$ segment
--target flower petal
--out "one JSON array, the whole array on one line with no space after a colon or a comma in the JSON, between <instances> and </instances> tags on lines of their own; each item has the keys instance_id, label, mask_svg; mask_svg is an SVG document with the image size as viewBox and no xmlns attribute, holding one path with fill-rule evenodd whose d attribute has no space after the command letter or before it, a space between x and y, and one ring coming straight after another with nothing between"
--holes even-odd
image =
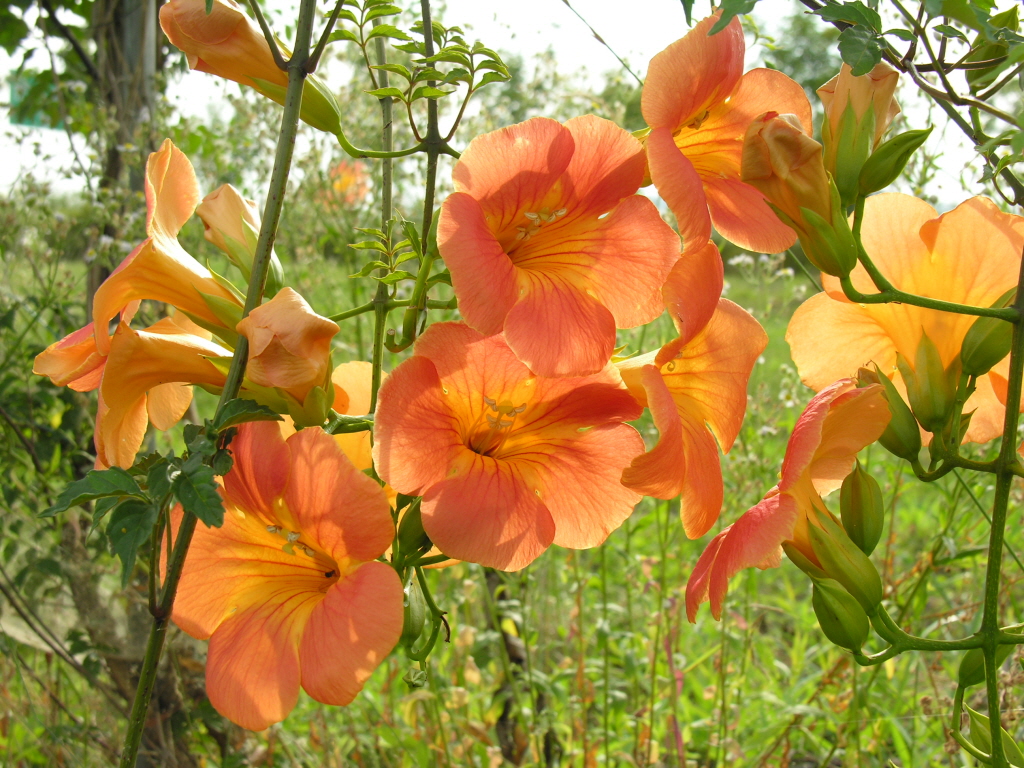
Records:
<instances>
[{"instance_id":1,"label":"flower petal","mask_svg":"<svg viewBox=\"0 0 1024 768\"><path fill-rule=\"evenodd\" d=\"M403 589L396 572L389 565L379 562L367 562L333 585L328 591L324 600L315 607L306 626L299 650L302 688L316 700L329 705L345 705L351 702L377 667L395 646L402 632L403 620Z\"/></svg>"},{"instance_id":2,"label":"flower petal","mask_svg":"<svg viewBox=\"0 0 1024 768\"><path fill-rule=\"evenodd\" d=\"M523 272L525 293L505 318L505 338L517 357L538 375L551 377L588 375L602 370L608 362L615 345L615 321L610 311L596 298L560 276Z\"/></svg>"},{"instance_id":3,"label":"flower petal","mask_svg":"<svg viewBox=\"0 0 1024 768\"><path fill-rule=\"evenodd\" d=\"M633 195L639 188L643 180L646 162L642 145L634 136L609 120L591 114L569 119L564 126L573 137L575 146L573 155L565 171L562 183L568 187L568 201L573 209L597 215L606 213L623 199Z\"/></svg>"},{"instance_id":4,"label":"flower petal","mask_svg":"<svg viewBox=\"0 0 1024 768\"><path fill-rule=\"evenodd\" d=\"M662 289L663 300L685 344L705 327L717 309L724 284L724 266L718 248L709 240L705 245L684 252L671 271Z\"/></svg>"},{"instance_id":5,"label":"flower petal","mask_svg":"<svg viewBox=\"0 0 1024 768\"><path fill-rule=\"evenodd\" d=\"M273 516L273 501L283 494L289 476L291 461L290 453L277 422L251 422L240 425L229 447L234 460L231 471L224 477L224 493L227 500L240 509L257 512L269 519Z\"/></svg>"},{"instance_id":6,"label":"flower petal","mask_svg":"<svg viewBox=\"0 0 1024 768\"><path fill-rule=\"evenodd\" d=\"M49 377L55 386L69 386L77 391L90 391L98 385L105 361L104 357L97 352L93 323L90 323L50 345L34 359L33 374Z\"/></svg>"},{"instance_id":7,"label":"flower petal","mask_svg":"<svg viewBox=\"0 0 1024 768\"><path fill-rule=\"evenodd\" d=\"M452 284L459 301L459 309L468 324L485 334L500 332L505 317L517 300L518 292L514 266L489 226L481 205L468 194L456 192L448 196L442 205L438 226L438 249L452 276Z\"/></svg>"},{"instance_id":8,"label":"flower petal","mask_svg":"<svg viewBox=\"0 0 1024 768\"><path fill-rule=\"evenodd\" d=\"M173 383L154 386L147 394L147 408L149 420L155 428L162 431L167 430L174 426L184 415L192 401L193 392L191 384Z\"/></svg>"},{"instance_id":9,"label":"flower petal","mask_svg":"<svg viewBox=\"0 0 1024 768\"><path fill-rule=\"evenodd\" d=\"M339 563L346 559L367 562L381 555L392 542L394 527L385 493L378 483L358 470L347 457L331 436L319 428L307 428L289 437L286 443L291 455L291 471L285 491L284 499L300 530Z\"/></svg>"},{"instance_id":10,"label":"flower petal","mask_svg":"<svg viewBox=\"0 0 1024 768\"><path fill-rule=\"evenodd\" d=\"M424 529L436 546L449 557L503 570L518 570L533 562L552 542L555 535L555 525L547 508L511 463L500 461L464 450L445 479L425 490L421 507Z\"/></svg>"},{"instance_id":11,"label":"flower petal","mask_svg":"<svg viewBox=\"0 0 1024 768\"><path fill-rule=\"evenodd\" d=\"M740 247L762 253L778 253L792 246L797 238L795 231L781 222L772 210L767 205L761 192L738 179L704 178L704 189L710 209L711 221L722 236Z\"/></svg>"},{"instance_id":12,"label":"flower petal","mask_svg":"<svg viewBox=\"0 0 1024 768\"><path fill-rule=\"evenodd\" d=\"M343 364L337 365L332 372L332 380L335 390L334 410L344 415L363 415L369 413L371 397L372 373L372 363L365 361L352 361Z\"/></svg>"},{"instance_id":13,"label":"flower petal","mask_svg":"<svg viewBox=\"0 0 1024 768\"><path fill-rule=\"evenodd\" d=\"M678 149L672 136L672 130L668 128L654 128L648 136L646 145L651 178L659 193L676 217L679 233L683 241L684 251L709 241L711 234L711 221L702 180L690 160Z\"/></svg>"},{"instance_id":14,"label":"flower petal","mask_svg":"<svg viewBox=\"0 0 1024 768\"><path fill-rule=\"evenodd\" d=\"M725 99L733 92L741 77L745 47L743 32L738 18L734 18L722 31L715 35L709 35L710 28L718 21L719 13L699 21L688 34L659 53L651 60L642 93L642 110L645 121L654 128L667 128L671 131L688 122L713 104Z\"/></svg>"},{"instance_id":15,"label":"flower petal","mask_svg":"<svg viewBox=\"0 0 1024 768\"><path fill-rule=\"evenodd\" d=\"M158 151L151 154L146 165L145 191L147 204L147 216L146 231L151 237L174 238L192 215L201 199L193 166L183 152L176 147L170 139L165 139Z\"/></svg>"}]
</instances>

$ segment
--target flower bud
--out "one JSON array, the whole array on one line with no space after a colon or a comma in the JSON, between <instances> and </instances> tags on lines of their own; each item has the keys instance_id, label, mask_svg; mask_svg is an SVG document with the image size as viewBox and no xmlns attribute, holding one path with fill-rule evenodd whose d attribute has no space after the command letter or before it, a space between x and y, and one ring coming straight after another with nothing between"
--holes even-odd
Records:
<instances>
[{"instance_id":1,"label":"flower bud","mask_svg":"<svg viewBox=\"0 0 1024 768\"><path fill-rule=\"evenodd\" d=\"M270 48L262 32L233 0L213 0L211 12L206 14L206 0L171 0L160 9L160 24L171 43L185 53L190 69L210 73L252 88L283 106L288 80L287 74L276 65ZM304 83L300 117L314 128L333 134L340 133L340 108L329 90L315 75L308 75Z\"/></svg>"},{"instance_id":2,"label":"flower bud","mask_svg":"<svg viewBox=\"0 0 1024 768\"><path fill-rule=\"evenodd\" d=\"M398 529L399 550L403 559L407 562L417 554L429 551L432 545L423 528L420 504L418 500L407 506L401 518Z\"/></svg>"},{"instance_id":3,"label":"flower bud","mask_svg":"<svg viewBox=\"0 0 1024 768\"><path fill-rule=\"evenodd\" d=\"M827 576L839 582L850 594L854 596L867 613L872 613L880 603L883 595L881 580L876 568L864 552L857 547L840 525L836 523L828 512L814 508L815 519L807 528L813 552Z\"/></svg>"},{"instance_id":4,"label":"flower bud","mask_svg":"<svg viewBox=\"0 0 1024 768\"><path fill-rule=\"evenodd\" d=\"M823 579L814 581L812 596L812 605L822 631L831 642L838 646L853 651L859 651L867 639L869 631L869 621L865 611L854 597L849 594L838 581L831 579Z\"/></svg>"},{"instance_id":5,"label":"flower bud","mask_svg":"<svg viewBox=\"0 0 1024 768\"><path fill-rule=\"evenodd\" d=\"M872 553L881 537L884 523L884 505L880 487L873 477L862 469L858 461L853 472L845 478L841 487L840 498L841 521L844 528L852 541L868 556Z\"/></svg>"},{"instance_id":6,"label":"flower bud","mask_svg":"<svg viewBox=\"0 0 1024 768\"><path fill-rule=\"evenodd\" d=\"M816 91L825 109L822 131L825 168L835 179L844 207L853 204L857 195L861 169L870 154L881 142L881 138L900 108L894 98L899 73L884 63L879 63L865 76L853 76L849 65L843 64L840 73Z\"/></svg>"},{"instance_id":7,"label":"flower bud","mask_svg":"<svg viewBox=\"0 0 1024 768\"><path fill-rule=\"evenodd\" d=\"M983 652L981 648L974 648L967 651L962 658L958 671L957 684L962 687L967 687L979 684L986 680L986 676ZM1012 645L998 645L995 659L997 668L1010 656L1016 646ZM1016 625L1004 628L1003 631L1016 635L1024 634L1024 625Z\"/></svg>"},{"instance_id":8,"label":"flower bud","mask_svg":"<svg viewBox=\"0 0 1024 768\"><path fill-rule=\"evenodd\" d=\"M860 383L879 383L883 386L891 417L889 424L879 441L889 452L898 457L909 460L916 460L922 446L919 426L915 417L890 379L878 371L877 366L875 371L864 368L859 369L858 376Z\"/></svg>"},{"instance_id":9,"label":"flower bud","mask_svg":"<svg viewBox=\"0 0 1024 768\"><path fill-rule=\"evenodd\" d=\"M929 432L940 433L951 415L960 374L959 359L954 360L948 368L944 367L938 350L927 334L923 333L917 348L913 369L903 355L897 354L897 363L905 383L911 408L919 423Z\"/></svg>"},{"instance_id":10,"label":"flower bud","mask_svg":"<svg viewBox=\"0 0 1024 768\"><path fill-rule=\"evenodd\" d=\"M868 195L888 187L903 171L910 158L929 136L932 128L908 131L893 137L880 146L863 164L856 186L861 195Z\"/></svg>"},{"instance_id":11,"label":"flower bud","mask_svg":"<svg viewBox=\"0 0 1024 768\"><path fill-rule=\"evenodd\" d=\"M783 549L788 558L803 572L814 580L819 580L828 578L827 574L804 554L794 542L785 540L782 544Z\"/></svg>"},{"instance_id":12,"label":"flower bud","mask_svg":"<svg viewBox=\"0 0 1024 768\"><path fill-rule=\"evenodd\" d=\"M415 642L423 632L426 616L426 603L417 579L413 576L405 588L403 604L404 614L404 621L400 640L402 644L408 646Z\"/></svg>"},{"instance_id":13,"label":"flower bud","mask_svg":"<svg viewBox=\"0 0 1024 768\"><path fill-rule=\"evenodd\" d=\"M838 193L830 183L822 162L822 146L803 132L796 116L768 112L755 119L747 129L742 152L741 179L761 192L780 220L795 230L808 258L816 267L829 274L846 276L856 264L856 247L841 207Z\"/></svg>"},{"instance_id":14,"label":"flower bud","mask_svg":"<svg viewBox=\"0 0 1024 768\"><path fill-rule=\"evenodd\" d=\"M197 208L196 213L203 221L205 238L225 253L231 261L241 272L246 282L250 279L252 264L255 255L260 225L260 216L255 203L245 198L230 184L225 184L206 196ZM274 296L280 290L283 280L283 269L276 255L272 253L266 288L267 295Z\"/></svg>"},{"instance_id":15,"label":"flower bud","mask_svg":"<svg viewBox=\"0 0 1024 768\"><path fill-rule=\"evenodd\" d=\"M249 341L249 354L245 377L258 386L275 388L295 402L289 411L301 426L322 423L323 419L315 419L322 411L325 417L333 398L334 389L331 380L331 340L338 330L337 323L314 313L302 297L291 288L283 288L273 299L257 308L237 324L236 330Z\"/></svg>"},{"instance_id":16,"label":"flower bud","mask_svg":"<svg viewBox=\"0 0 1024 768\"><path fill-rule=\"evenodd\" d=\"M1013 327L1011 323L997 318L978 317L965 335L960 354L963 373L974 376L985 374L1010 353ZM1006 307L1012 302L1016 294L1016 289L1011 289L991 306L996 307Z\"/></svg>"}]
</instances>

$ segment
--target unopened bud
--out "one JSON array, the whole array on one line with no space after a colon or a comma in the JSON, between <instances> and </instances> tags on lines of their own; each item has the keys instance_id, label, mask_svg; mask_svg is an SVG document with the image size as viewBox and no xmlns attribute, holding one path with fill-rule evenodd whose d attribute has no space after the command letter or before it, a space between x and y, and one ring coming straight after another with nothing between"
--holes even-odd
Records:
<instances>
[{"instance_id":1,"label":"unopened bud","mask_svg":"<svg viewBox=\"0 0 1024 768\"><path fill-rule=\"evenodd\" d=\"M827 575L842 584L857 600L868 614L873 612L882 600L883 593L881 580L876 568L864 552L856 546L840 525L835 522L829 513L815 509L816 520L807 527L814 554Z\"/></svg>"},{"instance_id":2,"label":"unopened bud","mask_svg":"<svg viewBox=\"0 0 1024 768\"><path fill-rule=\"evenodd\" d=\"M897 363L906 386L911 409L924 429L933 433L941 433L952 412L960 373L959 359L953 361L948 368L943 366L940 353L927 334L923 333L916 352L913 369L903 356L898 354Z\"/></svg>"},{"instance_id":3,"label":"unopened bud","mask_svg":"<svg viewBox=\"0 0 1024 768\"><path fill-rule=\"evenodd\" d=\"M841 521L844 529L856 546L868 556L872 553L881 537L884 523L884 506L881 490L876 480L861 467L858 461L853 472L845 478L841 487L840 498Z\"/></svg>"},{"instance_id":4,"label":"unopened bud","mask_svg":"<svg viewBox=\"0 0 1024 768\"><path fill-rule=\"evenodd\" d=\"M921 448L921 439L919 426L910 409L889 378L878 371L877 366L874 371L864 368L860 369L858 376L861 383L880 383L883 387L891 416L889 424L879 441L889 452L898 457L909 460L916 460Z\"/></svg>"},{"instance_id":5,"label":"unopened bud","mask_svg":"<svg viewBox=\"0 0 1024 768\"><path fill-rule=\"evenodd\" d=\"M415 577L410 579L404 591L403 608L404 617L401 641L404 645L410 645L418 639L423 631L426 615L426 604L418 581Z\"/></svg>"},{"instance_id":6,"label":"unopened bud","mask_svg":"<svg viewBox=\"0 0 1024 768\"><path fill-rule=\"evenodd\" d=\"M828 575L821 568L816 565L791 541L784 541L782 545L784 551L787 556L798 568L814 580L828 579Z\"/></svg>"},{"instance_id":7,"label":"unopened bud","mask_svg":"<svg viewBox=\"0 0 1024 768\"><path fill-rule=\"evenodd\" d=\"M869 621L865 611L857 600L846 591L838 581L831 579L815 580L812 593L812 605L822 631L831 642L838 646L853 651L858 651L867 639L869 631Z\"/></svg>"},{"instance_id":8,"label":"unopened bud","mask_svg":"<svg viewBox=\"0 0 1024 768\"><path fill-rule=\"evenodd\" d=\"M995 365L1005 358L1010 352L1013 326L1010 322L990 317L979 317L967 332L961 347L961 360L963 373L974 376L985 374ZM991 306L1000 308L1008 306L1013 300L1016 294L1016 289L1011 289Z\"/></svg>"},{"instance_id":9,"label":"unopened bud","mask_svg":"<svg viewBox=\"0 0 1024 768\"><path fill-rule=\"evenodd\" d=\"M409 558L417 553L427 552L432 546L430 540L424 531L419 500L411 503L404 512L400 521L398 530L399 550L403 558L408 562Z\"/></svg>"},{"instance_id":10,"label":"unopened bud","mask_svg":"<svg viewBox=\"0 0 1024 768\"><path fill-rule=\"evenodd\" d=\"M835 181L829 178L829 191L831 198L832 222L828 221L813 210L806 208L799 209L807 225L804 230L798 232L805 254L810 261L825 273L845 278L856 267L858 248L847 220L840 212L844 210Z\"/></svg>"},{"instance_id":11,"label":"unopened bud","mask_svg":"<svg viewBox=\"0 0 1024 768\"><path fill-rule=\"evenodd\" d=\"M861 195L868 195L888 187L903 171L912 155L927 140L932 128L913 130L896 135L880 145L865 162L861 170L859 180L859 190Z\"/></svg>"},{"instance_id":12,"label":"unopened bud","mask_svg":"<svg viewBox=\"0 0 1024 768\"><path fill-rule=\"evenodd\" d=\"M957 681L959 686L967 687L979 684L986 680L984 657L982 648L975 648L967 651L962 658L958 673ZM996 667L1000 666L1013 651L1016 646L1012 645L998 645L995 657ZM1024 625L1015 625L1002 630L1012 634L1024 634Z\"/></svg>"}]
</instances>

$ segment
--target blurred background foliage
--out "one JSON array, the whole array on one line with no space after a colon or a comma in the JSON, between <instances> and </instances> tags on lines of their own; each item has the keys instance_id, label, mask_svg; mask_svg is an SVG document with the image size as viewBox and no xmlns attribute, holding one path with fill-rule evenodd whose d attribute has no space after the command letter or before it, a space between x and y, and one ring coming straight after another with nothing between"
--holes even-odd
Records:
<instances>
[{"instance_id":1,"label":"blurred background foliage","mask_svg":"<svg viewBox=\"0 0 1024 768\"><path fill-rule=\"evenodd\" d=\"M675 503L646 500L602 548L588 551L553 550L521 573L503 574L463 563L431 574L435 597L448 614L452 637L429 659L422 687L407 685L416 664L393 654L349 708L326 708L304 696L288 721L255 735L228 724L210 706L203 687L203 646L173 629L147 728L139 766L653 766L969 766L943 730L958 657L907 655L865 672L821 635L811 609L808 580L787 562L780 570L745 572L736 580L721 624L702 611L695 626L686 623L682 589L703 544L683 537ZM115 763L149 620L142 558L129 586L121 590L117 565L84 509L43 521L37 517L64 485L91 469L94 396L56 387L30 373L35 354L87 321L88 298L105 275L144 237L145 202L139 186L146 155L169 135L194 162L204 193L228 181L260 201L276 138L278 107L233 86L221 115L202 120L176 115L161 96L168 79L183 76L183 62L145 23L156 7L124 0L16 0L0 7L0 45L27 63L31 47L46 45L50 68L18 71L31 86L9 110L13 121L35 120L77 137L80 151L69 171L80 191L58 194L28 173L0 198L0 643L0 763L4 766L101 766ZM878 559L897 617L938 636L967 634L976 623L976 589L984 564L988 487L951 474L928 493L908 481L902 466L875 448L865 465L882 485L891 511ZM377 225L376 165L344 157L329 139L304 130L276 247L292 284L325 316L368 301L373 283L350 279L366 257L347 245L363 238L353 228ZM774 485L790 428L811 393L800 384L783 338L789 315L816 289L794 262L726 248L727 296L752 311L772 339L752 378L747 421L736 447L724 460L726 502L720 525L728 524ZM512 79L481 92L460 134L465 138L540 114L562 119L593 111L632 130L643 127L638 84L625 72L610 72L598 90L559 70L553 53L527 61L503 51ZM763 45L763 63L791 74L811 93L838 69L834 29L795 11L774 41L747 27ZM353 144L377 146L380 114L356 51L338 46L327 65ZM1017 586L1024 575L1024 535L1015 523L1008 532L1004 603L1007 620L1022 620ZM346 323L336 340L336 362L368 357L369 327L362 316ZM395 186L399 210L415 219L422 168L399 162ZM620 338L630 350L652 350L673 335L667 316ZM220 258L193 219L180 236L186 251L222 270ZM1004 667L1011 730L1020 712L1021 668L1014 657ZM923 188L939 160L932 154L912 168L911 185ZM636 424L650 441L656 433L646 419ZM180 441L180 429L148 441Z\"/></svg>"}]
</instances>

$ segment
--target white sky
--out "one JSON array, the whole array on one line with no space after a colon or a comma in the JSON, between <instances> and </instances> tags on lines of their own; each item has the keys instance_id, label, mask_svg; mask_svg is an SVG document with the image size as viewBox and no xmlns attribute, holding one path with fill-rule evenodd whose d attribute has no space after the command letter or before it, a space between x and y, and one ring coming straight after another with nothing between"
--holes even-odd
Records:
<instances>
[{"instance_id":1,"label":"white sky","mask_svg":"<svg viewBox=\"0 0 1024 768\"><path fill-rule=\"evenodd\" d=\"M468 39L479 39L491 47L519 53L526 59L550 48L555 50L561 70L582 75L591 86L601 85L604 74L621 66L610 51L593 37L592 33L562 0L448 0L440 18L447 24L457 23L466 30ZM652 56L688 31L680 0L573 0L573 6L632 68L642 76ZM0 124L0 193L5 192L19 175L29 171L52 182L59 190L74 191L77 182L65 177L72 161L65 132L37 129L28 131L33 141L19 145L9 125ZM938 127L931 141L946 153L942 171L935 181L935 193L952 205L964 197L961 177L965 166L976 154L959 132ZM216 102L220 87L213 77L195 72L171 84L167 96L183 114L204 117ZM781 19L798 7L794 0L764 0L756 7L756 16L764 31L770 34ZM697 20L710 10L709 0L697 0L694 15ZM0 74L11 70L15 63L0 50ZM904 102L904 109L913 117L924 117L922 106ZM759 51L748 49L748 66L753 64ZM288 6L288 0L271 0L271 5ZM911 119L914 124L923 124L923 120ZM9 91L0 99L6 102Z\"/></svg>"}]
</instances>

